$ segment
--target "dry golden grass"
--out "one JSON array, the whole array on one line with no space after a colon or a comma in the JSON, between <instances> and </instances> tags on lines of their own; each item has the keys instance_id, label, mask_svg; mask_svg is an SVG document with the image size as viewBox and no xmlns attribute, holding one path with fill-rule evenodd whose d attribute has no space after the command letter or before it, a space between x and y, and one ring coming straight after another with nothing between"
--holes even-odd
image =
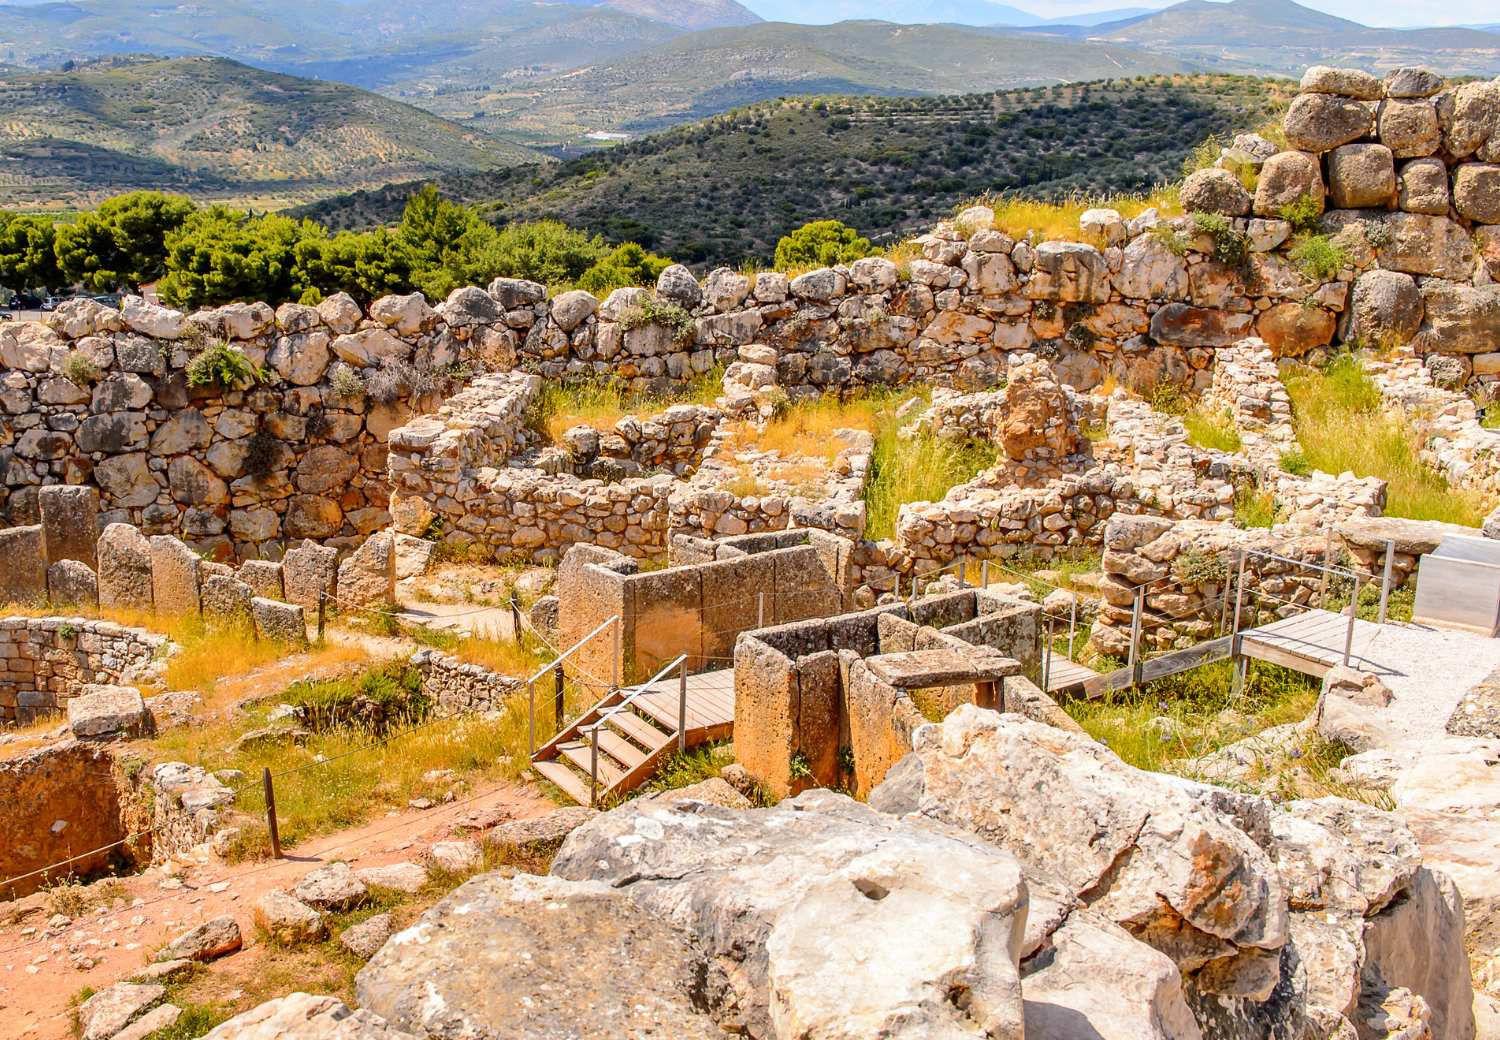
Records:
<instances>
[{"instance_id":1,"label":"dry golden grass","mask_svg":"<svg viewBox=\"0 0 1500 1040\"><path fill-rule=\"evenodd\" d=\"M675 404L711 404L722 392L723 368L717 366L671 395L657 396L630 393L621 382L605 379L586 380L564 383L550 382L545 384L533 410L532 425L556 444L568 429L584 424L600 431L608 431L627 415L651 415Z\"/></svg>"},{"instance_id":2,"label":"dry golden grass","mask_svg":"<svg viewBox=\"0 0 1500 1040\"><path fill-rule=\"evenodd\" d=\"M1005 195L984 195L959 207L959 211L970 205L988 205L995 213L994 228L1018 239L1033 235L1044 240L1083 241L1087 238L1079 228L1079 219L1086 210L1099 207L1115 209L1128 221L1154 206L1164 218L1180 215L1182 210L1176 186L1164 186L1146 194L1109 197L1074 196L1056 203ZM967 228L971 232L983 229Z\"/></svg>"},{"instance_id":3,"label":"dry golden grass","mask_svg":"<svg viewBox=\"0 0 1500 1040\"><path fill-rule=\"evenodd\" d=\"M464 662L475 664L501 674L525 679L553 659L552 653L546 648L530 640L515 642L472 636L467 636L457 641L449 652Z\"/></svg>"},{"instance_id":4,"label":"dry golden grass","mask_svg":"<svg viewBox=\"0 0 1500 1040\"><path fill-rule=\"evenodd\" d=\"M824 459L831 463L848 444L834 435L838 429L854 429L874 433L882 412L888 408L890 401L877 395L847 400L825 397L794 403L775 416L762 431L748 424L737 424L731 428L733 447L761 451L776 451L786 458L798 456Z\"/></svg>"}]
</instances>

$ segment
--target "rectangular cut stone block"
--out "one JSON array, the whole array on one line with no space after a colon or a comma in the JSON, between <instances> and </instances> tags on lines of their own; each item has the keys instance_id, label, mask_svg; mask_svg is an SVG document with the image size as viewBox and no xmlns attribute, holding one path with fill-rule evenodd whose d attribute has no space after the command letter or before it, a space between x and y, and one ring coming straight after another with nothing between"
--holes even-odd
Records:
<instances>
[{"instance_id":1,"label":"rectangular cut stone block","mask_svg":"<svg viewBox=\"0 0 1500 1040\"><path fill-rule=\"evenodd\" d=\"M317 609L320 593L333 596L338 572L338 554L336 549L305 540L301 545L285 552L282 562L282 575L286 601L311 611Z\"/></svg>"},{"instance_id":2,"label":"rectangular cut stone block","mask_svg":"<svg viewBox=\"0 0 1500 1040\"><path fill-rule=\"evenodd\" d=\"M295 646L304 646L308 644L304 611L301 606L255 596L251 601L251 610L257 632L260 638Z\"/></svg>"},{"instance_id":3,"label":"rectangular cut stone block","mask_svg":"<svg viewBox=\"0 0 1500 1040\"><path fill-rule=\"evenodd\" d=\"M205 616L221 620L241 619L249 616L251 603L255 593L248 584L234 577L220 574L212 574L204 578L201 595L202 609Z\"/></svg>"},{"instance_id":4,"label":"rectangular cut stone block","mask_svg":"<svg viewBox=\"0 0 1500 1040\"><path fill-rule=\"evenodd\" d=\"M44 547L43 529L39 524L0 530L0 603L29 603L42 600L46 595L46 561Z\"/></svg>"},{"instance_id":5,"label":"rectangular cut stone block","mask_svg":"<svg viewBox=\"0 0 1500 1040\"><path fill-rule=\"evenodd\" d=\"M387 531L372 535L339 565L335 593L340 605L345 608L366 607L380 608L395 602L395 553L391 533Z\"/></svg>"},{"instance_id":6,"label":"rectangular cut stone block","mask_svg":"<svg viewBox=\"0 0 1500 1040\"><path fill-rule=\"evenodd\" d=\"M273 561L259 560L252 560L242 563L236 576L254 591L255 595L274 600L281 600L285 598L282 565Z\"/></svg>"},{"instance_id":7,"label":"rectangular cut stone block","mask_svg":"<svg viewBox=\"0 0 1500 1040\"><path fill-rule=\"evenodd\" d=\"M160 614L177 615L199 613L200 607L201 560L193 551L175 537L158 535L150 538L154 609Z\"/></svg>"},{"instance_id":8,"label":"rectangular cut stone block","mask_svg":"<svg viewBox=\"0 0 1500 1040\"><path fill-rule=\"evenodd\" d=\"M93 568L97 566L96 547L100 499L98 489L90 486L64 485L49 485L39 489L38 496L47 562L54 563L66 559L78 560Z\"/></svg>"},{"instance_id":9,"label":"rectangular cut stone block","mask_svg":"<svg viewBox=\"0 0 1500 1040\"><path fill-rule=\"evenodd\" d=\"M109 685L84 685L78 695L68 700L68 722L73 734L80 739L105 739L144 732L148 728L150 718L140 691L133 687Z\"/></svg>"},{"instance_id":10,"label":"rectangular cut stone block","mask_svg":"<svg viewBox=\"0 0 1500 1040\"><path fill-rule=\"evenodd\" d=\"M151 609L154 601L152 572L151 541L135 527L124 523L113 523L106 527L97 544L99 601L102 608Z\"/></svg>"}]
</instances>

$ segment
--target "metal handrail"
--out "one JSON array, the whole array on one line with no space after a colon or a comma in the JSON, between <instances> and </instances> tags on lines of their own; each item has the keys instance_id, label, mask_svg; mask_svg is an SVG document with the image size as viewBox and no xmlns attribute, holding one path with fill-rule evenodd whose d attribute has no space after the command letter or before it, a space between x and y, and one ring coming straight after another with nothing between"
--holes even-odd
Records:
<instances>
[{"instance_id":1,"label":"metal handrail","mask_svg":"<svg viewBox=\"0 0 1500 1040\"><path fill-rule=\"evenodd\" d=\"M535 698L537 681L550 672L557 674L558 697L560 698L563 681L563 665L566 660L607 628L614 626L614 647L611 659L611 688L618 688L620 661L621 631L621 619L619 615L613 615L564 651L553 661L544 666L526 680L528 695L528 754L534 756L536 752L535 723Z\"/></svg>"},{"instance_id":2,"label":"metal handrail","mask_svg":"<svg viewBox=\"0 0 1500 1040\"><path fill-rule=\"evenodd\" d=\"M689 657L685 652L666 665L651 678L631 689L630 693L620 701L606 709L592 725L579 727L580 732L587 732L590 737L591 750L590 759L590 806L594 805L597 800L598 779L599 731L617 714L625 709L651 686L662 680L675 669L679 671L679 714L676 734L679 752L686 749L686 663Z\"/></svg>"}]
</instances>

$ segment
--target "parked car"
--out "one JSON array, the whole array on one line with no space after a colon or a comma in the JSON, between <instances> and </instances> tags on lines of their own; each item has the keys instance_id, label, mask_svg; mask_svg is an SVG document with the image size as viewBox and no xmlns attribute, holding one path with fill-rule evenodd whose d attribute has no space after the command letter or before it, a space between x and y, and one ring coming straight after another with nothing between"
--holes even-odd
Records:
<instances>
[{"instance_id":1,"label":"parked car","mask_svg":"<svg viewBox=\"0 0 1500 1040\"><path fill-rule=\"evenodd\" d=\"M12 300L10 306L12 310L33 310L40 309L42 301L41 297L26 293L17 293Z\"/></svg>"},{"instance_id":2,"label":"parked car","mask_svg":"<svg viewBox=\"0 0 1500 1040\"><path fill-rule=\"evenodd\" d=\"M9 322L14 321L14 316L11 314L6 312L0 311L0 322Z\"/></svg>"}]
</instances>

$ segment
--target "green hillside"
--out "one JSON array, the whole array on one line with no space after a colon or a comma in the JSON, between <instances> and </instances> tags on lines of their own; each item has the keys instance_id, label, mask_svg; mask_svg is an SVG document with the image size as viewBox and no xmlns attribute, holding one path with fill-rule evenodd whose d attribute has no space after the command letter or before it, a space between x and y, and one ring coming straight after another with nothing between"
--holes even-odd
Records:
<instances>
[{"instance_id":1,"label":"green hillside","mask_svg":"<svg viewBox=\"0 0 1500 1040\"><path fill-rule=\"evenodd\" d=\"M1189 151L1207 137L1261 124L1286 102L1289 85L1231 75L1144 78L984 94L927 98L857 98L799 99L758 104L563 163L439 180L441 191L478 206L498 222L554 218L617 241L633 240L687 263L768 259L779 236L809 220L836 217L877 238L922 229L962 200L984 191L1014 191L1042 197L1139 191L1176 178ZM338 228L367 226L396 219L412 186L394 186L315 204L304 211Z\"/></svg>"},{"instance_id":2,"label":"green hillside","mask_svg":"<svg viewBox=\"0 0 1500 1040\"><path fill-rule=\"evenodd\" d=\"M303 202L344 191L460 171L488 170L536 160L538 155L512 143L470 130L411 106L344 85L263 72L220 58L123 58L84 64L66 72L0 72L0 206L78 207L135 188L157 188L249 202L261 207Z\"/></svg>"},{"instance_id":3,"label":"green hillside","mask_svg":"<svg viewBox=\"0 0 1500 1040\"><path fill-rule=\"evenodd\" d=\"M487 129L517 134L522 141L551 143L591 133L646 132L724 112L733 107L784 96L818 94L956 94L1142 74L1186 72L1195 68L1177 59L1132 48L1043 37L1022 37L1000 31L950 25L901 25L868 21L812 26L771 23L691 33L611 61L537 79L501 83L490 89L468 90L452 86L420 103L452 118L471 118Z\"/></svg>"}]
</instances>

